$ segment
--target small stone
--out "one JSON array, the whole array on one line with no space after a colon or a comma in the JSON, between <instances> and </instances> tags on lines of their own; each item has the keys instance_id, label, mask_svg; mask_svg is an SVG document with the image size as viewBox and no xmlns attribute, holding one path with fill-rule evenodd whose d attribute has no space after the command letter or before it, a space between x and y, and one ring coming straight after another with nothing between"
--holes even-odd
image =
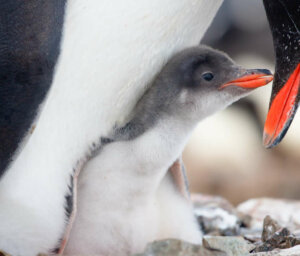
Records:
<instances>
[{"instance_id":1,"label":"small stone","mask_svg":"<svg viewBox=\"0 0 300 256\"><path fill-rule=\"evenodd\" d=\"M264 220L264 225L262 235L262 242L257 245L253 252L263 252L272 251L277 248L282 249L290 248L300 244L300 240L297 238L292 234L291 234L290 230L286 228L282 228L278 223L269 216L266 216Z\"/></svg>"},{"instance_id":2,"label":"small stone","mask_svg":"<svg viewBox=\"0 0 300 256\"><path fill-rule=\"evenodd\" d=\"M265 242L273 236L277 230L278 230L282 227L278 224L278 222L274 220L268 215L267 215L264 220L263 225L262 237L262 241Z\"/></svg>"},{"instance_id":3,"label":"small stone","mask_svg":"<svg viewBox=\"0 0 300 256\"><path fill-rule=\"evenodd\" d=\"M203 246L208 249L212 249L225 251L227 256L239 256L248 255L250 251L254 249L255 245L251 244L241 237L234 237L211 236L207 237L203 237Z\"/></svg>"},{"instance_id":4,"label":"small stone","mask_svg":"<svg viewBox=\"0 0 300 256\"><path fill-rule=\"evenodd\" d=\"M299 256L300 254L300 247L299 245L288 249L276 249L272 251L266 252L262 252L250 254L252 256Z\"/></svg>"}]
</instances>

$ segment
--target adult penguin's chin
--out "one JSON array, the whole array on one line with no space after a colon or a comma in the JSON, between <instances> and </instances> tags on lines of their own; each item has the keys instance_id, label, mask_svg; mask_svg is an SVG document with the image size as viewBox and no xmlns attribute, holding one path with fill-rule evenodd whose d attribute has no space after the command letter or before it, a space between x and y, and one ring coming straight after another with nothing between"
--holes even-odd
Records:
<instances>
[{"instance_id":1,"label":"adult penguin's chin","mask_svg":"<svg viewBox=\"0 0 300 256\"><path fill-rule=\"evenodd\" d=\"M276 58L275 72L271 97L268 114L265 122L263 142L266 148L270 148L276 146L283 138L287 132L296 112L300 98L299 88L300 82L300 0L264 0L264 4L271 31L272 33Z\"/></svg>"}]
</instances>

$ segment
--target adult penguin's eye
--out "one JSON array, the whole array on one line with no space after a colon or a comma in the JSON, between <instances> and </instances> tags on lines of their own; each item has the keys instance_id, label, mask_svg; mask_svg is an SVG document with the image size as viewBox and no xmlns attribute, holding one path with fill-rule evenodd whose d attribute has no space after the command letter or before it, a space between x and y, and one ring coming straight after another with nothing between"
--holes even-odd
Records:
<instances>
[{"instance_id":1,"label":"adult penguin's eye","mask_svg":"<svg viewBox=\"0 0 300 256\"><path fill-rule=\"evenodd\" d=\"M214 77L213 73L209 72L204 73L202 74L202 78L207 81L211 81Z\"/></svg>"}]
</instances>

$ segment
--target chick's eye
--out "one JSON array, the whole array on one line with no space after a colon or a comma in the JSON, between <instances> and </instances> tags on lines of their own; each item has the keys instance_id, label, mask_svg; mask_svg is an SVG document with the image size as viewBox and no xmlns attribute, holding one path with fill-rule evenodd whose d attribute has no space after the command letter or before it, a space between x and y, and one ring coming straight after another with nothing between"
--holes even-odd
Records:
<instances>
[{"instance_id":1,"label":"chick's eye","mask_svg":"<svg viewBox=\"0 0 300 256\"><path fill-rule=\"evenodd\" d=\"M204 73L202 74L202 78L207 81L211 81L214 77L213 73L209 72Z\"/></svg>"}]
</instances>

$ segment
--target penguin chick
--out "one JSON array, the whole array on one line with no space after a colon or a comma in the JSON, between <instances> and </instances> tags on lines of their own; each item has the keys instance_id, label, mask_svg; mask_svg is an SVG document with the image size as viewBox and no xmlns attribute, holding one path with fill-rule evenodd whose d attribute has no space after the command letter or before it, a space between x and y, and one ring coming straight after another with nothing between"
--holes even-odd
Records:
<instances>
[{"instance_id":1,"label":"penguin chick","mask_svg":"<svg viewBox=\"0 0 300 256\"><path fill-rule=\"evenodd\" d=\"M114 141L106 144L98 155L90 161L80 175L78 186L78 210L77 215L65 253L71 255L81 254L113 256L129 255L143 251L147 243L155 240L167 238L175 238L184 240L194 243L201 243L201 233L195 219L190 201L182 195L168 171L170 167L180 156L191 133L199 121L239 99L247 95L252 89L266 84L272 80L272 74L267 70L247 70L238 66L224 53L202 46L198 46L184 50L173 57L169 61L155 78L153 83L137 104L131 119L124 127L116 129L110 138Z\"/></svg>"}]
</instances>

